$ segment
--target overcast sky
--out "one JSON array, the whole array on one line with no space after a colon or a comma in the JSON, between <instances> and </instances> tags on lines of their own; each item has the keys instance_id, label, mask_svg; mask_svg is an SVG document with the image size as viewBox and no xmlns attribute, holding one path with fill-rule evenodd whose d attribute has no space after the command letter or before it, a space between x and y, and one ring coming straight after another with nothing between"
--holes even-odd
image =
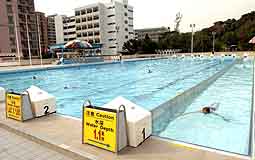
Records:
<instances>
[{"instance_id":1,"label":"overcast sky","mask_svg":"<svg viewBox=\"0 0 255 160\"><path fill-rule=\"evenodd\" d=\"M193 23L196 24L196 30L211 26L215 21L223 20L223 21L229 18L234 18L238 19L241 15L255 10L255 0L129 0L129 4L134 7L134 27L135 29L155 27L168 26L174 27L174 22L177 11L183 13L183 17L180 28L181 28L181 32L185 32L190 31L189 24ZM36 10L39 11L44 12L48 15L58 13L56 14L74 15L74 8L83 6L87 4L94 3L98 2L100 0L35 0Z\"/></svg>"}]
</instances>

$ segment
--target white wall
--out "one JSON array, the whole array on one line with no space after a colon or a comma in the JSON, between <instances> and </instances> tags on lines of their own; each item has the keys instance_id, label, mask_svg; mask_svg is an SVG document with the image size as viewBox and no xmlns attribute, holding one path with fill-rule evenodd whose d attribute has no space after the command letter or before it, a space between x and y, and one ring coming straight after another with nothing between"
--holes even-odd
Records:
<instances>
[{"instance_id":1,"label":"white wall","mask_svg":"<svg viewBox=\"0 0 255 160\"><path fill-rule=\"evenodd\" d=\"M67 17L66 16L58 15L56 16L55 17L55 23L56 37L56 42L57 44L62 43L64 43L64 38L63 23L63 17Z\"/></svg>"}]
</instances>

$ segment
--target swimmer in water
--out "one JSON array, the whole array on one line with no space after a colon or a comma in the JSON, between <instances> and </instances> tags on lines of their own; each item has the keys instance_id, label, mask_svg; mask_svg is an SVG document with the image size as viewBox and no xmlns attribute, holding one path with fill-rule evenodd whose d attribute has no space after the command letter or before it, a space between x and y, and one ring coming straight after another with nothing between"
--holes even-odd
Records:
<instances>
[{"instance_id":1,"label":"swimmer in water","mask_svg":"<svg viewBox=\"0 0 255 160\"><path fill-rule=\"evenodd\" d=\"M148 73L152 73L152 72L149 68Z\"/></svg>"},{"instance_id":2,"label":"swimmer in water","mask_svg":"<svg viewBox=\"0 0 255 160\"><path fill-rule=\"evenodd\" d=\"M221 117L224 121L229 122L230 120L231 119L227 119L223 116L216 113L215 113L218 108L220 104L221 103L214 103L208 106L203 106L203 108L201 110L194 112L187 113L180 116L183 116L196 113L203 113L205 115L212 114L216 116Z\"/></svg>"},{"instance_id":3,"label":"swimmer in water","mask_svg":"<svg viewBox=\"0 0 255 160\"><path fill-rule=\"evenodd\" d=\"M33 76L32 79L37 79L37 77L35 76Z\"/></svg>"},{"instance_id":4,"label":"swimmer in water","mask_svg":"<svg viewBox=\"0 0 255 160\"><path fill-rule=\"evenodd\" d=\"M66 85L65 84L64 89L75 89L80 87L74 86L72 87L68 85Z\"/></svg>"}]
</instances>

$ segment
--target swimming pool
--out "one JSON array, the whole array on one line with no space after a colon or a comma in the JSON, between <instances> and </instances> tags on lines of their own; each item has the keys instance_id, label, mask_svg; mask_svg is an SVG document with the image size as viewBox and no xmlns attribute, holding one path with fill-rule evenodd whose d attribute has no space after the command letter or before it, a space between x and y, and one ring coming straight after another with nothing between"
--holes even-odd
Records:
<instances>
[{"instance_id":1,"label":"swimming pool","mask_svg":"<svg viewBox=\"0 0 255 160\"><path fill-rule=\"evenodd\" d=\"M160 59L137 61L128 61L121 63L99 64L53 69L40 70L10 73L0 73L0 86L8 89L12 89L16 91L23 91L32 85L35 85L47 91L57 97L57 112L62 114L80 118L83 103L87 100L91 100L93 104L99 106L109 102L118 96L122 96L147 109L152 110L164 103L172 99L220 72L225 69L235 64L231 69L214 83L197 98L192 99L192 103L188 104L184 104L184 113L187 113L199 110L201 106L210 104L215 102L219 102L220 106L217 113L226 117L233 121L228 123L219 118L211 115L207 116L200 114L188 114L187 116L175 117L164 124L164 129L157 133L158 136L214 148L246 155L249 149L248 143L249 139L249 135L251 104L252 72L251 61L245 63L245 68L243 68L244 64L236 64L236 60L232 58L223 61L220 57L211 58L207 57L203 58L196 58L186 57L184 58L178 58ZM36 79L32 78L36 75ZM232 108L235 104L235 109Z\"/></svg>"},{"instance_id":2,"label":"swimming pool","mask_svg":"<svg viewBox=\"0 0 255 160\"><path fill-rule=\"evenodd\" d=\"M252 96L253 74L253 65L251 60L243 63L236 64L225 74L214 83L188 106L183 114L176 118L167 125L167 127L158 134L161 137L168 138L176 140L218 149L245 155L250 153L251 138L250 140L251 126ZM203 106L207 106L214 103L219 103L219 107L216 111L217 115L213 114L205 115L198 112Z\"/></svg>"},{"instance_id":3,"label":"swimming pool","mask_svg":"<svg viewBox=\"0 0 255 160\"><path fill-rule=\"evenodd\" d=\"M136 103L149 110L153 109L162 103L181 93L194 85L214 74L232 62L232 60L223 62L218 58L212 59L211 58L195 59L186 57L186 58L149 60L143 61L133 61L121 63L81 66L71 68L47 70L15 73L4 74L0 74L0 86L8 89L12 89L16 91L23 91L31 85L35 85L47 91L57 97L57 109L58 113L81 118L81 107L85 100L91 100L94 105L102 105L110 101L119 96L122 96ZM32 79L33 75L37 77L37 79ZM153 73L148 73L150 69Z\"/></svg>"}]
</instances>

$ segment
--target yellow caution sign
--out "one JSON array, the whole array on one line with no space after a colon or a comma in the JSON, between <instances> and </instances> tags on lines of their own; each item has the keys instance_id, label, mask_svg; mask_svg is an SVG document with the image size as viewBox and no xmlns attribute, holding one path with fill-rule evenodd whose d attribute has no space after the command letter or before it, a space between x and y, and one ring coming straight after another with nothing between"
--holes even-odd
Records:
<instances>
[{"instance_id":1,"label":"yellow caution sign","mask_svg":"<svg viewBox=\"0 0 255 160\"><path fill-rule=\"evenodd\" d=\"M22 121L22 96L20 95L9 93L8 93L6 97L6 114L7 118L11 118L19 121Z\"/></svg>"},{"instance_id":2,"label":"yellow caution sign","mask_svg":"<svg viewBox=\"0 0 255 160\"><path fill-rule=\"evenodd\" d=\"M92 145L108 150L108 151L117 152L117 114L115 110L111 110L107 111L101 109L97 109L85 107L83 111L83 143L91 144Z\"/></svg>"}]
</instances>

